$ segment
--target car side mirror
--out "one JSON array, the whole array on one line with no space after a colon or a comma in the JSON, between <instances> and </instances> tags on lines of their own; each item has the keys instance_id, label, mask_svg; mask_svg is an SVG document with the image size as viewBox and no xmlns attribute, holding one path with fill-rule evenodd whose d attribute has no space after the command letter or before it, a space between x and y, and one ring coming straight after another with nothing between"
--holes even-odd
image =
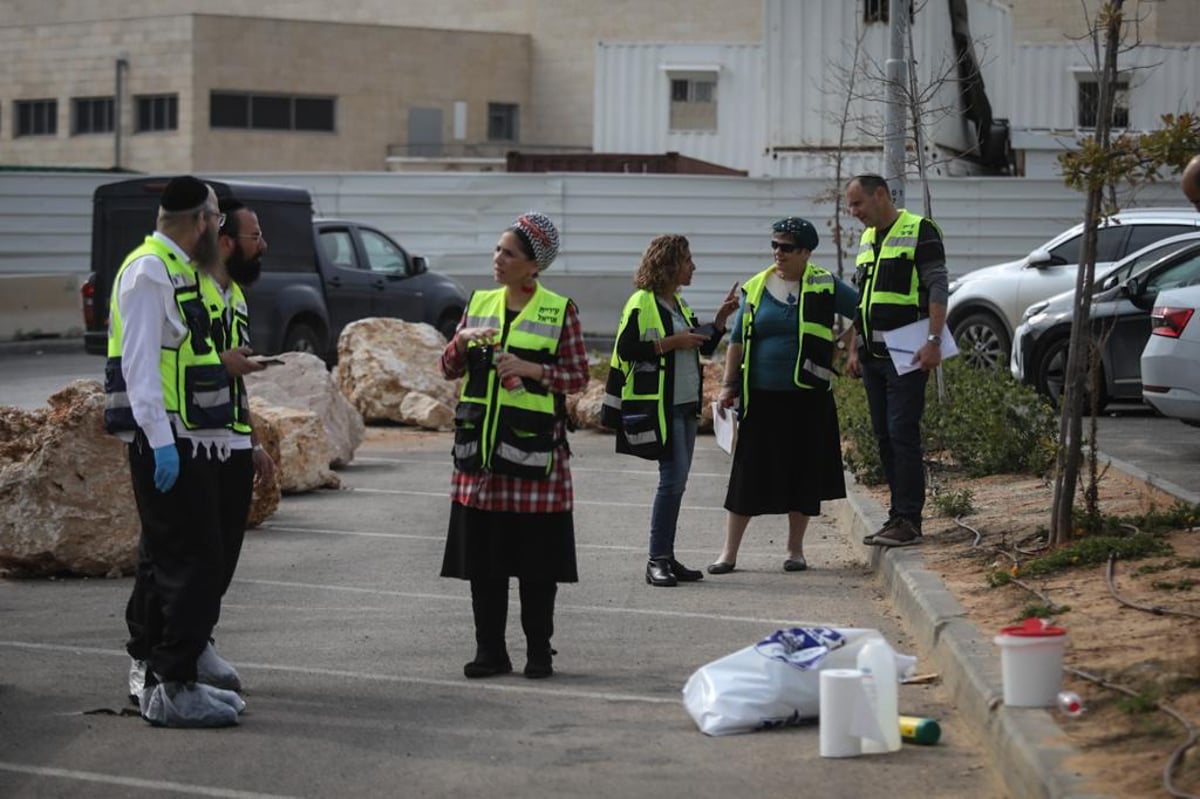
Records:
<instances>
[{"instance_id":1,"label":"car side mirror","mask_svg":"<svg viewBox=\"0 0 1200 799\"><path fill-rule=\"evenodd\" d=\"M1128 280L1121 286L1120 293L1136 307L1143 310L1150 310L1153 306L1157 293L1146 293L1146 280L1133 277Z\"/></svg>"},{"instance_id":2,"label":"car side mirror","mask_svg":"<svg viewBox=\"0 0 1200 799\"><path fill-rule=\"evenodd\" d=\"M1026 259L1028 264L1032 266L1042 266L1051 264L1052 258L1048 250L1041 248L1037 248L1030 252Z\"/></svg>"},{"instance_id":3,"label":"car side mirror","mask_svg":"<svg viewBox=\"0 0 1200 799\"><path fill-rule=\"evenodd\" d=\"M409 261L409 266L408 271L409 275L414 276L422 274L428 271L428 267L426 258L422 256L412 256Z\"/></svg>"}]
</instances>

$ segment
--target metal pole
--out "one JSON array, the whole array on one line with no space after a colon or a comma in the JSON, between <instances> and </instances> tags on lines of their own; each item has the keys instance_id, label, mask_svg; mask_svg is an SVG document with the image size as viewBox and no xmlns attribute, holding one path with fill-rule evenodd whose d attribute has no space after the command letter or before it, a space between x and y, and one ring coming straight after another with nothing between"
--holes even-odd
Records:
<instances>
[{"instance_id":1,"label":"metal pole","mask_svg":"<svg viewBox=\"0 0 1200 799\"><path fill-rule=\"evenodd\" d=\"M883 175L888 182L894 204L900 208L905 207L905 179L906 87L908 73L906 51L907 29L909 25L911 0L890 0L889 11L889 51L885 66L887 89L884 123L884 162Z\"/></svg>"},{"instance_id":2,"label":"metal pole","mask_svg":"<svg viewBox=\"0 0 1200 799\"><path fill-rule=\"evenodd\" d=\"M122 167L122 116L124 85L124 72L128 67L128 60L126 56L122 55L115 60L115 79L113 112L114 118L114 171L120 171Z\"/></svg>"}]
</instances>

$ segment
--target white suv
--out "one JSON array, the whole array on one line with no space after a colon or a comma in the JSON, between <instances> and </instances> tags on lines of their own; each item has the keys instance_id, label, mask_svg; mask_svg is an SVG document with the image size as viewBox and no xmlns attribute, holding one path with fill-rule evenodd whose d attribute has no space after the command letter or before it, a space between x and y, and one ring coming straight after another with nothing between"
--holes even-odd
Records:
<instances>
[{"instance_id":1,"label":"white suv","mask_svg":"<svg viewBox=\"0 0 1200 799\"><path fill-rule=\"evenodd\" d=\"M1079 223L1019 260L975 270L951 282L949 287L948 324L954 334L962 355L975 366L1003 367L1008 365L1013 333L1028 305L1074 288L1082 243L1083 225ZM1097 272L1123 257L1163 238L1194 231L1200 228L1200 214L1189 208L1155 208L1123 211L1109 218L1098 231L1096 265Z\"/></svg>"}]
</instances>

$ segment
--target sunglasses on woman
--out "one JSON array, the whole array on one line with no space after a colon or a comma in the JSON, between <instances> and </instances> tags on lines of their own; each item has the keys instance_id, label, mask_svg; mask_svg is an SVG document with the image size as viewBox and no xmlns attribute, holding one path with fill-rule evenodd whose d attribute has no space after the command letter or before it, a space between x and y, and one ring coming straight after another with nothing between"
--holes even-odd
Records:
<instances>
[{"instance_id":1,"label":"sunglasses on woman","mask_svg":"<svg viewBox=\"0 0 1200 799\"><path fill-rule=\"evenodd\" d=\"M798 245L789 243L772 240L771 245L772 250L779 250L785 253L792 253L799 249Z\"/></svg>"}]
</instances>

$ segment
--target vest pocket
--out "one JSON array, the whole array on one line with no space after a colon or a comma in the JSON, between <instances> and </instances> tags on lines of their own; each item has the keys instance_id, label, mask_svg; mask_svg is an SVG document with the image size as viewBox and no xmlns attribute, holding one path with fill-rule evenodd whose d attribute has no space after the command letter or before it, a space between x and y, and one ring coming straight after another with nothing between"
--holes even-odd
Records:
<instances>
[{"instance_id":1,"label":"vest pocket","mask_svg":"<svg viewBox=\"0 0 1200 799\"><path fill-rule=\"evenodd\" d=\"M233 422L233 404L229 377L223 365L217 364L186 366L184 373L184 392L181 400L183 421L189 429L224 429Z\"/></svg>"},{"instance_id":2,"label":"vest pocket","mask_svg":"<svg viewBox=\"0 0 1200 799\"><path fill-rule=\"evenodd\" d=\"M553 461L555 444L552 416L516 407L503 407L498 418L494 452L491 459L492 472L533 480L546 479L549 475Z\"/></svg>"},{"instance_id":3,"label":"vest pocket","mask_svg":"<svg viewBox=\"0 0 1200 799\"><path fill-rule=\"evenodd\" d=\"M631 403L627 401L622 408L621 417L621 433L624 437L629 448L630 454L647 459L656 459L662 454L662 443L659 439L657 403Z\"/></svg>"},{"instance_id":4,"label":"vest pocket","mask_svg":"<svg viewBox=\"0 0 1200 799\"><path fill-rule=\"evenodd\" d=\"M912 291L915 263L909 258L890 258L881 260L875 271L873 291L908 295Z\"/></svg>"},{"instance_id":5,"label":"vest pocket","mask_svg":"<svg viewBox=\"0 0 1200 799\"><path fill-rule=\"evenodd\" d=\"M203 355L212 351L211 340L211 320L207 310L202 301L197 296L178 303L189 331L192 350L199 355Z\"/></svg>"},{"instance_id":6,"label":"vest pocket","mask_svg":"<svg viewBox=\"0 0 1200 799\"><path fill-rule=\"evenodd\" d=\"M453 450L454 466L462 472L472 474L480 472L483 466L481 440L486 408L483 404L470 402L460 402L455 411L455 434Z\"/></svg>"},{"instance_id":7,"label":"vest pocket","mask_svg":"<svg viewBox=\"0 0 1200 799\"><path fill-rule=\"evenodd\" d=\"M104 416L105 428L108 433L129 432L136 430L137 425L132 413L125 380L123 375L121 357L107 359L105 366L105 407Z\"/></svg>"},{"instance_id":8,"label":"vest pocket","mask_svg":"<svg viewBox=\"0 0 1200 799\"><path fill-rule=\"evenodd\" d=\"M641 361L633 362L632 375L632 385L633 393L639 395L657 395L659 386L659 362Z\"/></svg>"}]
</instances>

